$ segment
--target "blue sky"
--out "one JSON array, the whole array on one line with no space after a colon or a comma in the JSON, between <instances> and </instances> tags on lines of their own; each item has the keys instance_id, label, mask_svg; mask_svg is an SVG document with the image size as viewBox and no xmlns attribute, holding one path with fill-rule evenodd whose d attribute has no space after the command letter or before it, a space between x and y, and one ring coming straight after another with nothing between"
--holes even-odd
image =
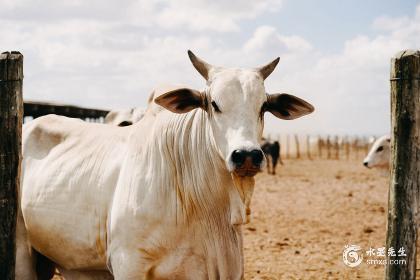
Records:
<instances>
[{"instance_id":1,"label":"blue sky","mask_svg":"<svg viewBox=\"0 0 420 280\"><path fill-rule=\"evenodd\" d=\"M146 105L147 96L154 87L164 83L178 83L201 89L205 83L188 61L186 50L191 49L207 61L216 65L251 67L264 64L278 56L282 57L278 68L266 81L267 92L289 92L312 102L317 109L314 114L296 121L279 121L267 115L266 131L271 134L289 133L378 135L389 132L389 71L390 59L397 51L408 48L420 48L420 6L418 1L411 0L397 1L372 1L236 0L229 1L185 0L111 1L89 0L60 1L56 0L0 0L0 46L5 50L19 50L25 55L25 72L24 95L26 99L48 101L102 108L122 108Z\"/></svg>"},{"instance_id":2,"label":"blue sky","mask_svg":"<svg viewBox=\"0 0 420 280\"><path fill-rule=\"evenodd\" d=\"M255 28L261 25L271 25L277 27L285 35L289 35L298 34L310 41L316 48L320 48L325 52L338 52L343 46L345 41L350 38L361 34L373 36L381 32L373 28L372 24L375 19L382 16L395 17L412 17L415 13L415 8L419 1L417 0L406 0L402 1L392 0L369 0L365 1L361 0L348 1L326 0L317 1L299 0L292 1L282 1L281 9L274 13L266 13L251 21L244 21L241 23L242 31L227 37L228 40L233 41L230 43L240 45L246 38L246 34L252 33Z\"/></svg>"},{"instance_id":3,"label":"blue sky","mask_svg":"<svg viewBox=\"0 0 420 280\"><path fill-rule=\"evenodd\" d=\"M285 1L279 14L271 16L268 20L273 24L278 26L286 34L299 34L304 37L316 47L321 49L325 52L336 52L340 50L346 40L357 35L362 34L371 36L377 34L377 31L372 28L372 23L377 17L384 16L396 17L409 16L413 16L415 11L417 0L406 0L402 1L392 0L373 0L339 1L335 0L307 1L298 0L296 1Z\"/></svg>"}]
</instances>

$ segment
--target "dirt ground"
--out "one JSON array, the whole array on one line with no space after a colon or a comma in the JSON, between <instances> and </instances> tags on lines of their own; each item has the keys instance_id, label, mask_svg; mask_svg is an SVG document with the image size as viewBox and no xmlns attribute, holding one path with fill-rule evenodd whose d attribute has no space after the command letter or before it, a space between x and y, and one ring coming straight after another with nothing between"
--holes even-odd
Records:
<instances>
[{"instance_id":1,"label":"dirt ground","mask_svg":"<svg viewBox=\"0 0 420 280\"><path fill-rule=\"evenodd\" d=\"M245 279L384 279L384 265L366 264L366 258L385 259L380 257L367 257L365 252L371 248L385 247L388 178L380 176L376 170L370 170L361 165L361 161L333 160L290 160L277 168L278 172L275 176L264 174L257 175L252 205L252 220L245 228ZM342 256L344 245L355 244L361 247L365 260L357 267L351 268L344 265Z\"/></svg>"},{"instance_id":2,"label":"dirt ground","mask_svg":"<svg viewBox=\"0 0 420 280\"><path fill-rule=\"evenodd\" d=\"M245 267L245 279L384 279L384 265L366 264L366 249L385 247L388 178L382 176L375 170L370 170L362 166L361 160L285 160L284 165L277 168L277 175L259 174L256 178L256 185L252 202L252 221L244 227ZM363 262L354 269L344 265L342 255L344 246L348 244L360 245L364 256ZM385 259L378 256L376 259ZM61 279L57 276L53 279Z\"/></svg>"}]
</instances>

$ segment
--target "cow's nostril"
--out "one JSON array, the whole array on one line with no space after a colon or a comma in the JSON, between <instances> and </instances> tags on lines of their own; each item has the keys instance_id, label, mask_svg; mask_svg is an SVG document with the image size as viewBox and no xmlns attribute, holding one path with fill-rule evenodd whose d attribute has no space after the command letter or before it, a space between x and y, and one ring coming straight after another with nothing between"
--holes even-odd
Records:
<instances>
[{"instance_id":1,"label":"cow's nostril","mask_svg":"<svg viewBox=\"0 0 420 280\"><path fill-rule=\"evenodd\" d=\"M127 126L129 126L133 124L131 121L122 121L118 126L122 127Z\"/></svg>"},{"instance_id":2,"label":"cow's nostril","mask_svg":"<svg viewBox=\"0 0 420 280\"><path fill-rule=\"evenodd\" d=\"M234 150L231 157L233 163L238 166L241 166L244 162L246 158L246 152L242 150Z\"/></svg>"},{"instance_id":3,"label":"cow's nostril","mask_svg":"<svg viewBox=\"0 0 420 280\"><path fill-rule=\"evenodd\" d=\"M368 167L368 162L364 162L363 165L366 167Z\"/></svg>"},{"instance_id":4,"label":"cow's nostril","mask_svg":"<svg viewBox=\"0 0 420 280\"><path fill-rule=\"evenodd\" d=\"M263 160L264 154L263 156L263 152L260 150L254 149L256 150L252 150L250 153L252 159L252 163L256 166L260 165Z\"/></svg>"}]
</instances>

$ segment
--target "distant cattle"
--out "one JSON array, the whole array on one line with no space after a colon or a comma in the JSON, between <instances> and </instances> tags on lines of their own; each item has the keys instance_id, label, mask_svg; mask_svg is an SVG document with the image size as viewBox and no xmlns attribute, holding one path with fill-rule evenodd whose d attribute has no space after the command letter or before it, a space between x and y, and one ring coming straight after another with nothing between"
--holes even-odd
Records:
<instances>
[{"instance_id":1,"label":"distant cattle","mask_svg":"<svg viewBox=\"0 0 420 280\"><path fill-rule=\"evenodd\" d=\"M20 207L17 226L16 279L33 279L52 276L41 273L54 272L54 266L58 267L65 278L78 279L244 279L244 266L242 225L249 221L251 199L254 187L254 176L266 163L258 141L263 133L263 112L269 112L281 119L291 120L313 112L314 108L302 99L286 94L267 94L263 82L274 69L280 59L258 68L244 69L212 66L188 52L194 66L205 79L207 86L201 91L185 87L154 91L154 103L150 104L141 121L125 127L96 124L54 115L44 116L24 125L23 140L22 183L19 191Z\"/></svg>"},{"instance_id":2,"label":"distant cattle","mask_svg":"<svg viewBox=\"0 0 420 280\"><path fill-rule=\"evenodd\" d=\"M369 168L379 168L387 171L389 169L390 161L390 136L386 135L379 138L374 142L369 151L367 155L363 161L363 165Z\"/></svg>"},{"instance_id":3,"label":"distant cattle","mask_svg":"<svg viewBox=\"0 0 420 280\"><path fill-rule=\"evenodd\" d=\"M112 124L118 126L128 126L139 121L141 119L142 119L145 113L145 109L141 108L130 108L132 109L113 110L108 113L105 118L105 123L110 124Z\"/></svg>"},{"instance_id":4,"label":"distant cattle","mask_svg":"<svg viewBox=\"0 0 420 280\"><path fill-rule=\"evenodd\" d=\"M267 167L268 173L270 173L274 175L276 172L276 167L279 160L281 165L282 164L283 164L280 153L280 143L277 141L270 142L272 141L265 140L261 147L267 159ZM270 172L270 168L271 166L271 170Z\"/></svg>"}]
</instances>

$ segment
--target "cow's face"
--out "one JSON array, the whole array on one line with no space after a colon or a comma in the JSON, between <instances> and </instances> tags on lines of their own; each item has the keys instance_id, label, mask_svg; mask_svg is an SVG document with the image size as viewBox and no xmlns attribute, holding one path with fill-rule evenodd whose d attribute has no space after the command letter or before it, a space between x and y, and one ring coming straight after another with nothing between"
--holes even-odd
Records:
<instances>
[{"instance_id":1,"label":"cow's face","mask_svg":"<svg viewBox=\"0 0 420 280\"><path fill-rule=\"evenodd\" d=\"M371 168L376 167L387 168L389 167L390 153L390 138L387 136L383 136L374 142L368 154L365 158L363 162L364 166Z\"/></svg>"},{"instance_id":2,"label":"cow's face","mask_svg":"<svg viewBox=\"0 0 420 280\"><path fill-rule=\"evenodd\" d=\"M213 74L208 86L206 97L208 106L207 110L214 138L220 154L224 159L227 165L228 171L234 171L241 176L253 176L265 165L265 158L259 144L263 129L263 119L262 108L267 99L262 78L257 72L253 71L237 69L221 69Z\"/></svg>"},{"instance_id":3,"label":"cow's face","mask_svg":"<svg viewBox=\"0 0 420 280\"><path fill-rule=\"evenodd\" d=\"M262 169L265 163L265 159L259 144L263 129L263 120L264 112L268 111L282 119L294 119L312 112L313 108L310 104L296 97L286 94L267 94L264 87L264 79L273 71L279 60L275 60L266 66L254 69L232 69L212 66L199 59L189 51L190 58L196 68L208 82L205 90L201 92L193 89L181 88L164 93L155 98L156 103L175 113L185 113L197 108L201 108L207 112L214 140L220 155L225 161L228 170L239 176L253 176Z\"/></svg>"}]
</instances>

